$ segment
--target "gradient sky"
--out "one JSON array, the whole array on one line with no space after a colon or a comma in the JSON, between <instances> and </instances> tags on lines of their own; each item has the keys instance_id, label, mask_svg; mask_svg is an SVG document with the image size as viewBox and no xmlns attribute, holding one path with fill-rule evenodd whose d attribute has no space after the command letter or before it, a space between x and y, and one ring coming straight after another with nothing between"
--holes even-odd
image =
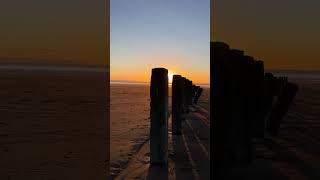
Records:
<instances>
[{"instance_id":1,"label":"gradient sky","mask_svg":"<svg viewBox=\"0 0 320 180\"><path fill-rule=\"evenodd\" d=\"M40 0L19 0L1 0L0 7L0 22L1 26L0 35L0 66L2 61L6 61L11 58L13 62L21 61L34 62L45 62L58 64L61 63L70 63L90 65L104 65L108 64L109 54L108 56L109 49L108 17L107 0L54 0L50 1Z\"/></svg>"},{"instance_id":2,"label":"gradient sky","mask_svg":"<svg viewBox=\"0 0 320 180\"><path fill-rule=\"evenodd\" d=\"M171 71L187 77L197 83L209 83L210 69L210 52L209 48L210 32L210 0L111 0L110 3L110 26L111 54L110 58L111 62L111 80L123 80L149 82L151 74L151 69L155 67L166 67Z\"/></svg>"},{"instance_id":3,"label":"gradient sky","mask_svg":"<svg viewBox=\"0 0 320 180\"><path fill-rule=\"evenodd\" d=\"M267 0L263 1L251 0L214 0L211 22L211 40L227 42L233 48L243 49L248 54L264 61L266 68L273 69L306 70L320 70L320 22L320 1L316 0Z\"/></svg>"}]
</instances>

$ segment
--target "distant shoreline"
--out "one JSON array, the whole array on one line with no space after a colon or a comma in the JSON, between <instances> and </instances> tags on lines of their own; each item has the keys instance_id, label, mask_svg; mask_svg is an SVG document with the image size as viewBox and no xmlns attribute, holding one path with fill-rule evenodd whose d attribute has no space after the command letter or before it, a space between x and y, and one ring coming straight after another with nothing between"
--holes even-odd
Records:
<instances>
[{"instance_id":1,"label":"distant shoreline","mask_svg":"<svg viewBox=\"0 0 320 180\"><path fill-rule=\"evenodd\" d=\"M110 84L117 85L146 85L146 86L150 85L150 82L144 82L130 81L116 80L112 80L111 79ZM205 88L210 88L210 84L195 84ZM173 84L169 83L169 87L170 86Z\"/></svg>"}]
</instances>

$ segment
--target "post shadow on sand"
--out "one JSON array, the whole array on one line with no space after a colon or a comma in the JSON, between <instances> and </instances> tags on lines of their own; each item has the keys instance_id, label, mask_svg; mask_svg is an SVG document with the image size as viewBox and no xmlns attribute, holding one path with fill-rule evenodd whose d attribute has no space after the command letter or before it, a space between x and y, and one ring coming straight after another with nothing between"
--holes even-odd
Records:
<instances>
[{"instance_id":1,"label":"post shadow on sand","mask_svg":"<svg viewBox=\"0 0 320 180\"><path fill-rule=\"evenodd\" d=\"M213 93L212 97L213 109L213 115L211 116L213 120L213 153L212 157L213 177L218 179L226 177L234 168L247 166L253 163L254 157L254 147L252 142L254 138L264 138L267 132L270 135L277 135L284 116L288 110L293 99L298 89L297 85L288 82L286 77L275 78L271 73L264 73L263 61L257 61L252 57L245 55L243 51L232 49L226 44L221 42L211 42L211 48L210 48L213 76L211 84L213 84Z\"/></svg>"},{"instance_id":2,"label":"post shadow on sand","mask_svg":"<svg viewBox=\"0 0 320 180\"><path fill-rule=\"evenodd\" d=\"M302 159L294 152L290 151L286 146L281 144L274 141L267 141L266 145L274 154L273 159L276 160L281 161L285 161L300 174L301 174L308 180L317 180L319 179L319 175L318 168L313 166L306 162ZM279 179L281 178L275 180L281 180L285 178Z\"/></svg>"},{"instance_id":3,"label":"post shadow on sand","mask_svg":"<svg viewBox=\"0 0 320 180\"><path fill-rule=\"evenodd\" d=\"M197 179L209 179L210 175L210 170L205 170L204 172L197 170L197 167L202 166L199 164L203 164L203 161L195 161L195 165L191 163L190 158L193 158L197 157L197 159L205 159L204 153L199 153L200 145L191 140L194 137L184 137L180 135L173 135L172 140L173 150L174 154L172 156L172 162L174 165L175 172L174 172L176 180ZM147 180L169 180L169 170L167 165L150 165L148 171ZM205 165L207 169L211 168L208 165L210 164L209 159L207 159L207 165Z\"/></svg>"},{"instance_id":4,"label":"post shadow on sand","mask_svg":"<svg viewBox=\"0 0 320 180\"><path fill-rule=\"evenodd\" d=\"M172 158L174 163L175 169L175 177L177 180L190 179L195 179L195 176L192 170L193 167L189 159L188 153L187 150L186 143L184 140L183 136L179 135L173 135L172 140L173 150L174 154Z\"/></svg>"},{"instance_id":5,"label":"post shadow on sand","mask_svg":"<svg viewBox=\"0 0 320 180\"><path fill-rule=\"evenodd\" d=\"M166 180L170 179L167 177L169 177L168 170L168 166L166 165L161 166L157 165L150 165L148 171L147 180Z\"/></svg>"}]
</instances>

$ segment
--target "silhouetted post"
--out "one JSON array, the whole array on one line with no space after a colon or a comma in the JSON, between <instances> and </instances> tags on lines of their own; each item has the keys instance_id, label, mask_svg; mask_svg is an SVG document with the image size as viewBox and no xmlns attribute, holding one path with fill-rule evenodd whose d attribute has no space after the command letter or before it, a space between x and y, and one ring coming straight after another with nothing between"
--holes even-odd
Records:
<instances>
[{"instance_id":1,"label":"silhouetted post","mask_svg":"<svg viewBox=\"0 0 320 180\"><path fill-rule=\"evenodd\" d=\"M201 86L197 86L196 84L194 91L194 92L193 103L195 98L195 97L200 87Z\"/></svg>"},{"instance_id":2,"label":"silhouetted post","mask_svg":"<svg viewBox=\"0 0 320 180\"><path fill-rule=\"evenodd\" d=\"M182 134L181 133L181 125L183 110L183 88L182 77L179 75L175 75L173 76L172 89L172 133L178 135Z\"/></svg>"},{"instance_id":3,"label":"silhouetted post","mask_svg":"<svg viewBox=\"0 0 320 180\"><path fill-rule=\"evenodd\" d=\"M298 90L298 86L296 84L288 82L289 83L285 83L284 88L283 86L282 92L277 101L275 107L270 116L270 122L268 130L269 130L270 134L274 136L279 134L278 133L280 128L281 122L282 124L283 119L287 112ZM286 82L286 80L284 77L283 82Z\"/></svg>"},{"instance_id":4,"label":"silhouetted post","mask_svg":"<svg viewBox=\"0 0 320 180\"><path fill-rule=\"evenodd\" d=\"M212 126L213 142L212 164L213 172L213 179L224 179L224 176L228 174L228 170L230 166L230 149L229 136L230 118L229 105L230 107L229 98L229 93L227 85L228 78L227 75L229 73L226 66L225 55L230 49L228 45L224 43L220 42L210 42L210 58L211 64L210 85L212 83L213 93L210 97L210 101L212 102L211 109L212 115L210 120L214 125Z\"/></svg>"},{"instance_id":5,"label":"silhouetted post","mask_svg":"<svg viewBox=\"0 0 320 180\"><path fill-rule=\"evenodd\" d=\"M256 62L253 57L249 56L243 56L238 59L243 59L241 64L235 66L236 69L240 69L240 71L237 71L239 75L235 78L242 78L237 80L243 82L238 85L241 93L243 97L239 97L238 106L242 106L242 110L244 111L243 117L238 119L242 119L244 126L240 125L243 136L243 142L242 147L243 153L240 157L240 162L247 163L251 163L254 157L253 152L253 145L252 143L253 133L255 129L254 123L257 121L258 101L260 95L257 88L258 85L257 70Z\"/></svg>"},{"instance_id":6,"label":"silhouetted post","mask_svg":"<svg viewBox=\"0 0 320 180\"><path fill-rule=\"evenodd\" d=\"M262 138L266 137L265 136L265 132L266 126L264 116L264 70L264 66L263 61L255 61L254 64L254 74L253 78L254 78L253 86L255 87L254 92L255 96L255 111L253 112L255 117L254 116L253 123L253 129L255 137Z\"/></svg>"},{"instance_id":7,"label":"silhouetted post","mask_svg":"<svg viewBox=\"0 0 320 180\"><path fill-rule=\"evenodd\" d=\"M282 77L276 77L272 76L271 84L272 94L273 103L270 111L268 117L267 122L267 126L266 128L267 132L271 133L273 131L274 127L275 121L277 121L274 115L279 110L277 110L280 99L280 97L283 91L284 84L282 80Z\"/></svg>"},{"instance_id":8,"label":"silhouetted post","mask_svg":"<svg viewBox=\"0 0 320 180\"><path fill-rule=\"evenodd\" d=\"M197 92L194 100L194 104L197 104L200 97L203 91L203 88L199 88Z\"/></svg>"},{"instance_id":9,"label":"silhouetted post","mask_svg":"<svg viewBox=\"0 0 320 180\"><path fill-rule=\"evenodd\" d=\"M197 86L195 85L193 85L192 91L193 89L192 96L194 98L197 90Z\"/></svg>"},{"instance_id":10,"label":"silhouetted post","mask_svg":"<svg viewBox=\"0 0 320 180\"><path fill-rule=\"evenodd\" d=\"M266 125L266 131L269 123L269 117L272 110L272 108L274 100L273 95L274 97L274 77L272 73L266 72L264 78L264 98L263 102L264 106L264 117Z\"/></svg>"},{"instance_id":11,"label":"silhouetted post","mask_svg":"<svg viewBox=\"0 0 320 180\"><path fill-rule=\"evenodd\" d=\"M182 103L181 101L182 107L182 121L186 120L185 119L185 115L187 110L186 105L186 100L185 95L186 97L185 81L186 78L181 76L181 82L182 96L181 94L182 98Z\"/></svg>"},{"instance_id":12,"label":"silhouetted post","mask_svg":"<svg viewBox=\"0 0 320 180\"><path fill-rule=\"evenodd\" d=\"M167 156L168 140L167 142L168 136L167 120L168 118L168 70L164 68L156 68L152 70L151 83L150 91L151 101L150 106L151 104L150 115L151 124L150 133L150 163L154 165L155 164L163 165L167 164Z\"/></svg>"},{"instance_id":13,"label":"silhouetted post","mask_svg":"<svg viewBox=\"0 0 320 180\"><path fill-rule=\"evenodd\" d=\"M250 66L251 60L244 56L244 52L236 49L231 49L227 56L227 65L230 73L227 84L229 93L229 98L227 102L230 103L229 108L230 118L229 127L230 139L229 139L232 144L231 156L233 156L233 166L239 164L246 163L251 160L252 150L251 138L251 134L252 114L248 113L252 103L250 97L252 91L251 87Z\"/></svg>"},{"instance_id":14,"label":"silhouetted post","mask_svg":"<svg viewBox=\"0 0 320 180\"><path fill-rule=\"evenodd\" d=\"M182 77L183 81L184 97L183 96L184 102L183 100L184 108L184 113L187 114L189 113L189 107L188 103L189 105L188 100L189 95L188 88L188 79L184 77Z\"/></svg>"},{"instance_id":15,"label":"silhouetted post","mask_svg":"<svg viewBox=\"0 0 320 180\"><path fill-rule=\"evenodd\" d=\"M188 92L188 105L192 105L192 84L193 84L191 80L188 80L188 88L187 86Z\"/></svg>"}]
</instances>

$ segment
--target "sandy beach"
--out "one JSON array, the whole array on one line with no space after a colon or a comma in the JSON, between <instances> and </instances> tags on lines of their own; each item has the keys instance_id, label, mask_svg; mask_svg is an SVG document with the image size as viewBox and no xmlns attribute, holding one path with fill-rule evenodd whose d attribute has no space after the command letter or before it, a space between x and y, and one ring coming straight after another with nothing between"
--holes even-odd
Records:
<instances>
[{"instance_id":1,"label":"sandy beach","mask_svg":"<svg viewBox=\"0 0 320 180\"><path fill-rule=\"evenodd\" d=\"M149 86L143 85L114 84L113 84L111 84L110 95L110 106L111 104L110 115L111 118L110 127L111 132L110 137L110 143L111 151L110 155L111 163L111 175L116 176L125 166L134 153L139 149L140 145L146 142L149 137L149 122L150 124L149 115Z\"/></svg>"},{"instance_id":2,"label":"sandy beach","mask_svg":"<svg viewBox=\"0 0 320 180\"><path fill-rule=\"evenodd\" d=\"M210 94L209 89L206 89L200 99L198 105L191 106L191 113L188 115L187 120L183 127L184 131L184 136L172 136L171 131L171 117L169 120L169 166L165 168L149 167L149 132L150 128L149 109L149 86L129 85L111 85L111 172L114 179L205 179L209 179L210 165L210 120ZM169 108L171 103L169 95Z\"/></svg>"},{"instance_id":3,"label":"sandy beach","mask_svg":"<svg viewBox=\"0 0 320 180\"><path fill-rule=\"evenodd\" d=\"M150 87L148 84L124 83L111 83L110 90L110 102L111 106L110 113L111 120L110 125L110 172L112 177L118 176L120 172L125 169L132 158L141 148L143 144L147 143L149 139L150 123ZM171 106L171 91L169 88L169 110Z\"/></svg>"},{"instance_id":4,"label":"sandy beach","mask_svg":"<svg viewBox=\"0 0 320 180\"><path fill-rule=\"evenodd\" d=\"M0 179L5 180L17 180L21 179L32 180L41 180L82 179L84 180L93 179L99 180L107 177L108 171L108 164L109 146L107 148L109 123L108 107L108 103L107 73L62 71L56 70L52 71L30 70L19 70L1 69L0 74L1 81L0 92L0 173Z\"/></svg>"}]
</instances>

